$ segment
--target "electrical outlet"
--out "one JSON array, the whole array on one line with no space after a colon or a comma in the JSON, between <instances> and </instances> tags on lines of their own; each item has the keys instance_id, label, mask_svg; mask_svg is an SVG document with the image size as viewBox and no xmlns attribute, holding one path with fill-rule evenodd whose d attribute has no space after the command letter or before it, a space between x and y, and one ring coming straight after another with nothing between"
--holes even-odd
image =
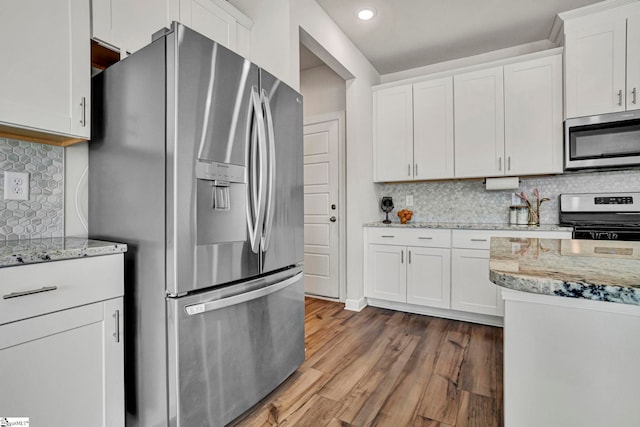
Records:
<instances>
[{"instance_id":1,"label":"electrical outlet","mask_svg":"<svg viewBox=\"0 0 640 427\"><path fill-rule=\"evenodd\" d=\"M29 200L29 172L12 172L6 171L4 174L4 200Z\"/></svg>"},{"instance_id":2,"label":"electrical outlet","mask_svg":"<svg viewBox=\"0 0 640 427\"><path fill-rule=\"evenodd\" d=\"M411 195L407 195L406 198L406 206L413 206L413 196Z\"/></svg>"}]
</instances>

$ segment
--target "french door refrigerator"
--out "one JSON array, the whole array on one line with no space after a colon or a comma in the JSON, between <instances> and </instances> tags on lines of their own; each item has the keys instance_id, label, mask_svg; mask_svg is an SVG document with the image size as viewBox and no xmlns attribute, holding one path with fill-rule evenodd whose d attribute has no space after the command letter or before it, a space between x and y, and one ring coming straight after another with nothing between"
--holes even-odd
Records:
<instances>
[{"instance_id":1,"label":"french door refrigerator","mask_svg":"<svg viewBox=\"0 0 640 427\"><path fill-rule=\"evenodd\" d=\"M304 361L304 302L302 276L303 241L302 96L278 79L233 52L178 23L157 34L151 44L93 77L93 133L89 148L89 234L93 238L125 242L130 246L125 266L125 332L126 418L128 426L221 426L236 418L286 379Z\"/></svg>"}]
</instances>

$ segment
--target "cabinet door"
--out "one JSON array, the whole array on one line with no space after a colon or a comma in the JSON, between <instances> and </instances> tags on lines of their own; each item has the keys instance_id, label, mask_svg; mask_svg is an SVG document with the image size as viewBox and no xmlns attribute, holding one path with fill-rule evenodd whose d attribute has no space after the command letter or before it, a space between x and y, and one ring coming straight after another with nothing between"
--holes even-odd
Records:
<instances>
[{"instance_id":1,"label":"cabinet door","mask_svg":"<svg viewBox=\"0 0 640 427\"><path fill-rule=\"evenodd\" d=\"M118 48L125 52L132 53L150 43L152 34L164 27L169 27L168 9L167 0L92 0L92 37Z\"/></svg>"},{"instance_id":2,"label":"cabinet door","mask_svg":"<svg viewBox=\"0 0 640 427\"><path fill-rule=\"evenodd\" d=\"M183 24L230 49L236 50L236 22L235 18L220 7L213 0L180 0L180 18Z\"/></svg>"},{"instance_id":3,"label":"cabinet door","mask_svg":"<svg viewBox=\"0 0 640 427\"><path fill-rule=\"evenodd\" d=\"M498 67L454 76L455 145L455 177L479 177L504 175L504 104L503 95L503 67Z\"/></svg>"},{"instance_id":4,"label":"cabinet door","mask_svg":"<svg viewBox=\"0 0 640 427\"><path fill-rule=\"evenodd\" d=\"M595 23L567 31L565 45L565 92L566 114L567 118L621 111L625 110L625 55L626 21L623 17L618 19L599 20Z\"/></svg>"},{"instance_id":5,"label":"cabinet door","mask_svg":"<svg viewBox=\"0 0 640 427\"><path fill-rule=\"evenodd\" d=\"M0 68L0 125L4 124L47 132L89 138L90 84L90 23L89 0L3 0L0 4L0 25L5 36L0 38L0 50L5 60Z\"/></svg>"},{"instance_id":6,"label":"cabinet door","mask_svg":"<svg viewBox=\"0 0 640 427\"><path fill-rule=\"evenodd\" d=\"M450 308L450 281L451 253L450 249L434 248L407 247L407 303L444 308Z\"/></svg>"},{"instance_id":7,"label":"cabinet door","mask_svg":"<svg viewBox=\"0 0 640 427\"><path fill-rule=\"evenodd\" d=\"M0 371L0 413L13 416L28 417L33 425L104 426L124 426L123 336L114 334L121 325L116 325L115 310L122 312L122 297L105 303L96 303L7 324L0 326Z\"/></svg>"},{"instance_id":8,"label":"cabinet door","mask_svg":"<svg viewBox=\"0 0 640 427\"><path fill-rule=\"evenodd\" d=\"M633 110L640 109L640 14L629 18L627 21L627 75L626 88L627 92L626 99L626 104L627 110Z\"/></svg>"},{"instance_id":9,"label":"cabinet door","mask_svg":"<svg viewBox=\"0 0 640 427\"><path fill-rule=\"evenodd\" d=\"M556 55L504 66L505 137L506 175L521 175L547 173L562 173L563 114L562 109L562 60L560 55Z\"/></svg>"},{"instance_id":10,"label":"cabinet door","mask_svg":"<svg viewBox=\"0 0 640 427\"><path fill-rule=\"evenodd\" d=\"M497 316L503 316L504 308L498 286L489 281L489 250L481 250L452 249L451 309Z\"/></svg>"},{"instance_id":11,"label":"cabinet door","mask_svg":"<svg viewBox=\"0 0 640 427\"><path fill-rule=\"evenodd\" d=\"M448 77L441 79L426 81L413 85L413 113L414 135L413 141L414 147L414 179L445 179L454 177L453 94L453 77Z\"/></svg>"},{"instance_id":12,"label":"cabinet door","mask_svg":"<svg viewBox=\"0 0 640 427\"><path fill-rule=\"evenodd\" d=\"M368 245L368 253L367 270L368 276L366 284L367 293L367 297L382 299L387 301L406 302L406 248L401 246L381 245Z\"/></svg>"},{"instance_id":13,"label":"cabinet door","mask_svg":"<svg viewBox=\"0 0 640 427\"><path fill-rule=\"evenodd\" d=\"M389 181L404 181L413 179L413 121L412 88L411 84L402 86L378 90L374 92L373 101L374 112L373 117L374 127L373 138L374 160L374 181L380 182Z\"/></svg>"}]
</instances>

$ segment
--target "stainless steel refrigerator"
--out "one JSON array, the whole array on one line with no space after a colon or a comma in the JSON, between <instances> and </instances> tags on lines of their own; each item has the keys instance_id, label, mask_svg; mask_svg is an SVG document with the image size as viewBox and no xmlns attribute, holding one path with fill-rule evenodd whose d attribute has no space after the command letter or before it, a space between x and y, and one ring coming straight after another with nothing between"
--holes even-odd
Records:
<instances>
[{"instance_id":1,"label":"stainless steel refrigerator","mask_svg":"<svg viewBox=\"0 0 640 427\"><path fill-rule=\"evenodd\" d=\"M236 418L285 380L304 361L304 302L302 276L303 243L302 96L278 79L233 52L176 22L170 29L159 33L151 44L93 77L93 132L89 148L89 233L92 238L126 242L129 246L125 267L125 338L126 418L128 426L221 426Z\"/></svg>"}]
</instances>

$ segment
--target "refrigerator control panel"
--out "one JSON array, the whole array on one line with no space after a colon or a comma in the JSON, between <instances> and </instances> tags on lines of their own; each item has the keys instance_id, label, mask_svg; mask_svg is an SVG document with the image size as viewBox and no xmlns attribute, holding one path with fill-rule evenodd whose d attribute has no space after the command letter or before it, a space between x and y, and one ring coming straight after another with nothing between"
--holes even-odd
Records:
<instances>
[{"instance_id":1,"label":"refrigerator control panel","mask_svg":"<svg viewBox=\"0 0 640 427\"><path fill-rule=\"evenodd\" d=\"M216 162L207 162L199 160L196 165L196 176L198 179L218 181L223 181L237 183L246 183L245 172L246 167L231 164Z\"/></svg>"}]
</instances>

